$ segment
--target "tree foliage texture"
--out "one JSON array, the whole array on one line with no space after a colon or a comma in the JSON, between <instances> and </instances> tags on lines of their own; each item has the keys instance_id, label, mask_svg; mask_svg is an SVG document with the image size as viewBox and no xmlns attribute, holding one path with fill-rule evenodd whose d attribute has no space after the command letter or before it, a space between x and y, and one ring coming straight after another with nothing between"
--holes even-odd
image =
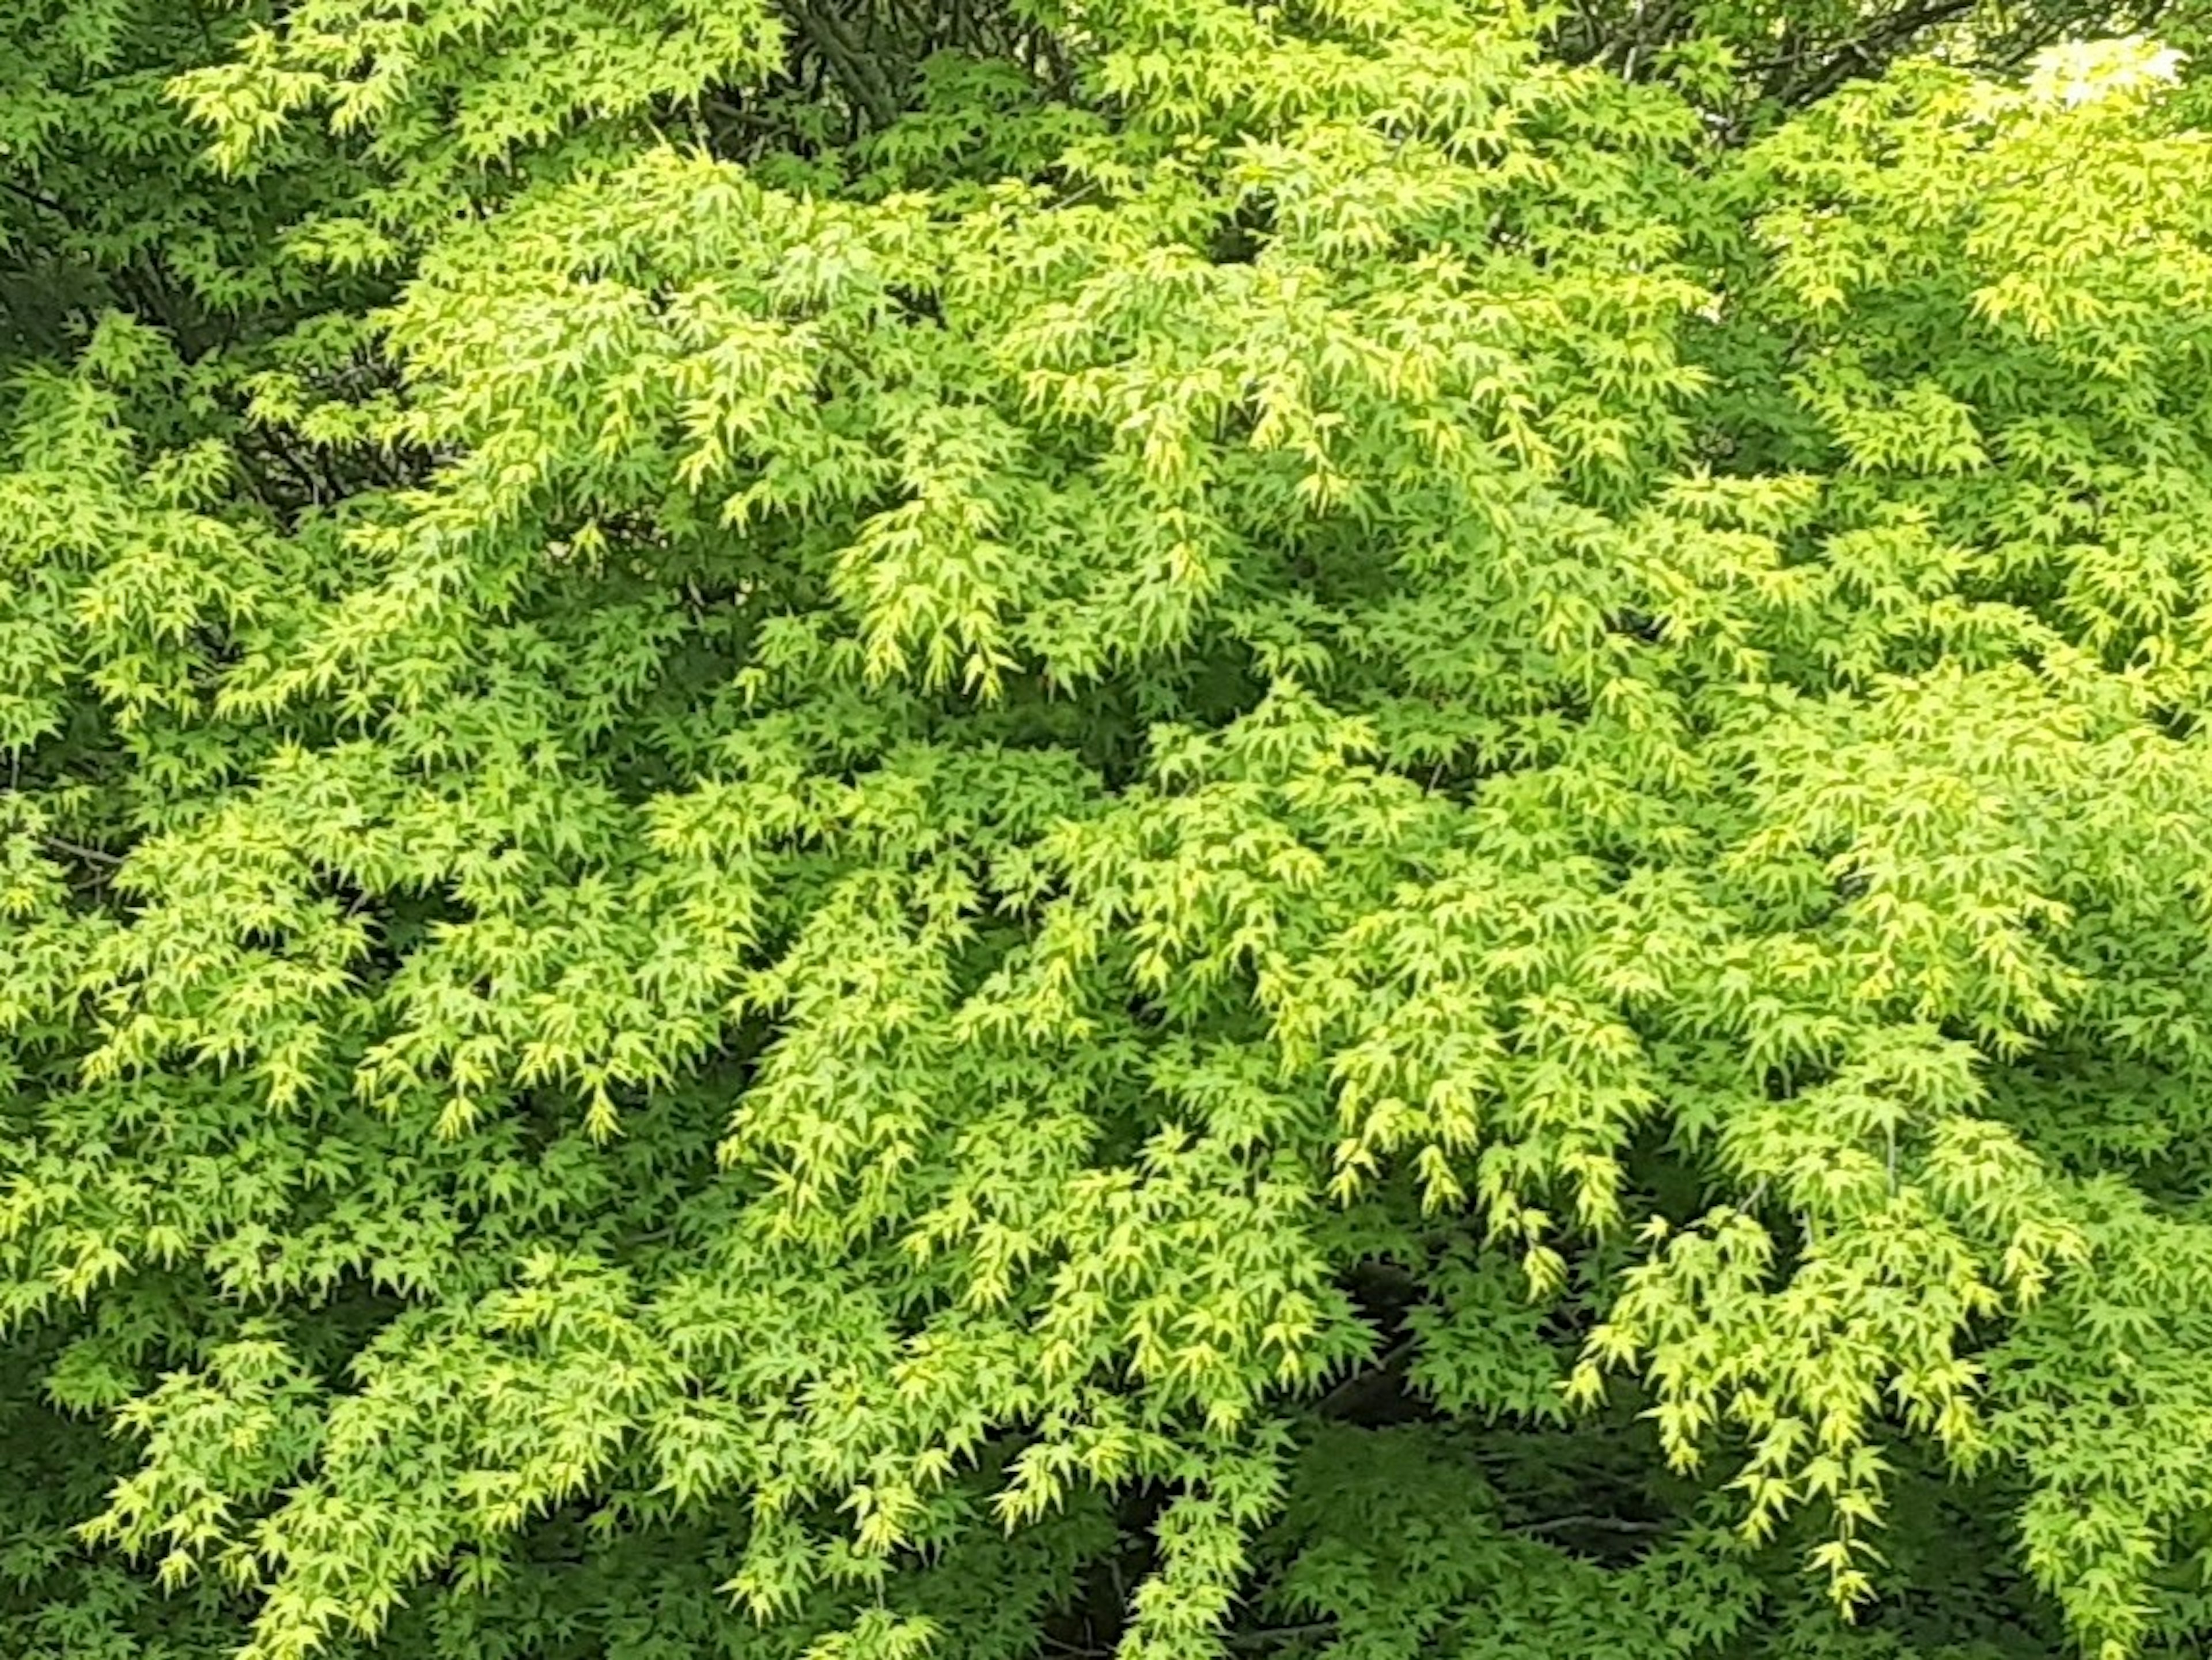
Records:
<instances>
[{"instance_id":1,"label":"tree foliage texture","mask_svg":"<svg viewBox=\"0 0 2212 1660\"><path fill-rule=\"evenodd\" d=\"M0 1651L28 1660L1992 1660L2204 1654L2212 1638L2212 112L2204 8L1775 0L0 0Z\"/></svg>"}]
</instances>

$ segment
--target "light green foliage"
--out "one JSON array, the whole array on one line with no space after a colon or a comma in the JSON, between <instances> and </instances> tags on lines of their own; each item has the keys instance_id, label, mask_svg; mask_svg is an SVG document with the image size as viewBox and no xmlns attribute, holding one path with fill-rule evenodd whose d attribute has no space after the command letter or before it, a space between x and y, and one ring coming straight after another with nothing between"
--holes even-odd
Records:
<instances>
[{"instance_id":1,"label":"light green foliage","mask_svg":"<svg viewBox=\"0 0 2212 1660\"><path fill-rule=\"evenodd\" d=\"M15 1499L0 1523L0 1650L33 1660L2020 1660L2198 1654L2212 1641L2212 126L2202 8L1382 0L1037 0L958 6L0 0L0 1427Z\"/></svg>"}]
</instances>

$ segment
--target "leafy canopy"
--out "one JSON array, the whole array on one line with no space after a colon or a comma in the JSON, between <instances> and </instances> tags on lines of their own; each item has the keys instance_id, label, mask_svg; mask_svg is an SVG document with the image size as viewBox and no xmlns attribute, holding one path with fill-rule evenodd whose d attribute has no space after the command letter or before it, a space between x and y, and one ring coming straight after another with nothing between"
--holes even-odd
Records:
<instances>
[{"instance_id":1,"label":"leafy canopy","mask_svg":"<svg viewBox=\"0 0 2212 1660\"><path fill-rule=\"evenodd\" d=\"M0 1428L15 1497L0 1526L0 1648L30 1660L914 1660L943 1657L1976 1660L2203 1653L2212 1608L2212 189L2204 8L1822 0L0 0Z\"/></svg>"}]
</instances>

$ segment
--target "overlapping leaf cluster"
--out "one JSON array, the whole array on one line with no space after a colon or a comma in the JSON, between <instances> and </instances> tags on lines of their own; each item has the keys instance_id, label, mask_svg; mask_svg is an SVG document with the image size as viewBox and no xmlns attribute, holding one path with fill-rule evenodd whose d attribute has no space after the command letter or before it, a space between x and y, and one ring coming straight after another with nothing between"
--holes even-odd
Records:
<instances>
[{"instance_id":1,"label":"overlapping leaf cluster","mask_svg":"<svg viewBox=\"0 0 2212 1660\"><path fill-rule=\"evenodd\" d=\"M2212 1637L2212 109L2189 66L2208 19L2188 8L1534 5L1514 0L1024 0L1016 7L14 0L0 59L0 1400L18 1501L0 1526L0 1644L68 1660L1228 1656L1968 1660L2198 1652Z\"/></svg>"}]
</instances>

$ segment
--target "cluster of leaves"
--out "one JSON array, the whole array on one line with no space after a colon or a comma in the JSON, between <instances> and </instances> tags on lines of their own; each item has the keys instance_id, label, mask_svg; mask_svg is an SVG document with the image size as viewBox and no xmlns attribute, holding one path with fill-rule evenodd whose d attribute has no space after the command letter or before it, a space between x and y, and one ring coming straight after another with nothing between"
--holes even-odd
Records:
<instances>
[{"instance_id":1,"label":"cluster of leaves","mask_svg":"<svg viewBox=\"0 0 2212 1660\"><path fill-rule=\"evenodd\" d=\"M964 0L0 1L0 1430L19 1498L0 1528L0 1647L29 1660L770 1660L972 1658L2006 1660L2203 1652L2212 1622L2212 84L2191 77L2203 9L1781 0Z\"/></svg>"}]
</instances>

